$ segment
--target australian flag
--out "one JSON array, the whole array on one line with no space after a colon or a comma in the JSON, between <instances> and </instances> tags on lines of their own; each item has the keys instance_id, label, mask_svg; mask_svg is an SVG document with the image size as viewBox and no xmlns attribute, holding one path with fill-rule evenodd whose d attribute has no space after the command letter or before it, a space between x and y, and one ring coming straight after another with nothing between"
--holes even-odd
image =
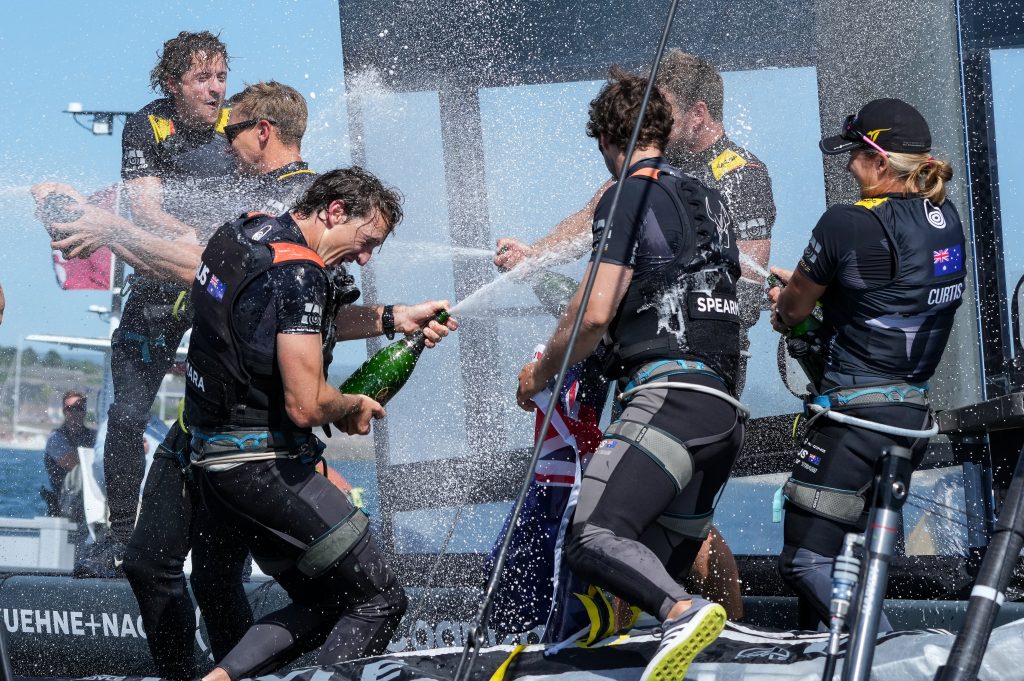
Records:
<instances>
[{"instance_id":1,"label":"australian flag","mask_svg":"<svg viewBox=\"0 0 1024 681\"><path fill-rule=\"evenodd\" d=\"M207 293L214 297L217 301L222 301L226 291L226 285L215 275L211 275L210 280L207 286Z\"/></svg>"},{"instance_id":2,"label":"australian flag","mask_svg":"<svg viewBox=\"0 0 1024 681\"><path fill-rule=\"evenodd\" d=\"M949 247L933 251L933 276L940 277L958 272L963 269L963 260L962 247L959 245Z\"/></svg>"},{"instance_id":3,"label":"australian flag","mask_svg":"<svg viewBox=\"0 0 1024 681\"><path fill-rule=\"evenodd\" d=\"M525 632L549 620L560 576L566 580L568 571L561 561L562 546L575 505L582 469L602 438L596 409L578 399L583 368L582 362L570 368L543 444L539 461L518 522L514 529L507 562L494 599L491 624L502 632ZM535 437L541 437L539 429L551 396L550 390L546 389L533 399L538 406ZM507 517L484 569L489 572L505 535L509 530L511 517ZM542 346L535 351L535 360L543 352Z\"/></svg>"}]
</instances>

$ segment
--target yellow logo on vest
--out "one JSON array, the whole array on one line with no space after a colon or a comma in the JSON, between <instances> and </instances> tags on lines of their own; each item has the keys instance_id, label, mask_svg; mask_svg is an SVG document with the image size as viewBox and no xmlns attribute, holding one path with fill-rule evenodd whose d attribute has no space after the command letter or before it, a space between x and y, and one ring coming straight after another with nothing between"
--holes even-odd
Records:
<instances>
[{"instance_id":1,"label":"yellow logo on vest","mask_svg":"<svg viewBox=\"0 0 1024 681\"><path fill-rule=\"evenodd\" d=\"M148 118L152 128L157 143L159 143L175 133L175 128L172 120L165 118L149 115Z\"/></svg>"},{"instance_id":2,"label":"yellow logo on vest","mask_svg":"<svg viewBox=\"0 0 1024 681\"><path fill-rule=\"evenodd\" d=\"M713 159L710 163L711 170L716 181L720 180L726 174L747 164L745 159L731 150L727 149Z\"/></svg>"},{"instance_id":3,"label":"yellow logo on vest","mask_svg":"<svg viewBox=\"0 0 1024 681\"><path fill-rule=\"evenodd\" d=\"M881 129L877 129L867 132L866 136L870 138L873 142L877 142L877 139L880 133L882 132L891 130L891 128L885 128Z\"/></svg>"},{"instance_id":4,"label":"yellow logo on vest","mask_svg":"<svg viewBox=\"0 0 1024 681\"><path fill-rule=\"evenodd\" d=\"M888 201L888 197L882 197L878 198L871 198L863 199L855 203L854 205L864 207L868 209L872 209L877 206L887 201Z\"/></svg>"},{"instance_id":5,"label":"yellow logo on vest","mask_svg":"<svg viewBox=\"0 0 1024 681\"><path fill-rule=\"evenodd\" d=\"M216 123L215 127L215 131L219 133L223 133L226 126L228 122L230 115L230 108L225 107L220 110L220 114Z\"/></svg>"}]
</instances>

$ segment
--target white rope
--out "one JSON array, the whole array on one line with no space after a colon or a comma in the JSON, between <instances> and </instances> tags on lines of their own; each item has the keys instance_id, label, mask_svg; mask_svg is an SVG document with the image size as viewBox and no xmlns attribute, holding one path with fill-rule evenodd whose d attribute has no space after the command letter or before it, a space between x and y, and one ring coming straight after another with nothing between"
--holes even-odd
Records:
<instances>
[{"instance_id":1,"label":"white rope","mask_svg":"<svg viewBox=\"0 0 1024 681\"><path fill-rule=\"evenodd\" d=\"M750 410L737 399L725 392L711 387L691 383L675 382L653 382L641 384L619 394L618 399L623 400L640 390L647 389L662 388L686 390L703 393L717 397L724 400L734 407L740 414L745 419L750 416Z\"/></svg>"},{"instance_id":2,"label":"white rope","mask_svg":"<svg viewBox=\"0 0 1024 681\"><path fill-rule=\"evenodd\" d=\"M867 420L834 411L829 408L812 403L807 406L818 415L821 415L841 423L858 427L884 434L914 439L921 438L929 438L935 436L939 431L937 423L933 420L932 426L926 430L919 430L903 428Z\"/></svg>"},{"instance_id":3,"label":"white rope","mask_svg":"<svg viewBox=\"0 0 1024 681\"><path fill-rule=\"evenodd\" d=\"M256 452L222 455L215 455L211 457L193 461L191 465L203 468L210 468L230 464L236 464L270 460L275 459L281 459L294 458L293 454L286 452Z\"/></svg>"}]
</instances>

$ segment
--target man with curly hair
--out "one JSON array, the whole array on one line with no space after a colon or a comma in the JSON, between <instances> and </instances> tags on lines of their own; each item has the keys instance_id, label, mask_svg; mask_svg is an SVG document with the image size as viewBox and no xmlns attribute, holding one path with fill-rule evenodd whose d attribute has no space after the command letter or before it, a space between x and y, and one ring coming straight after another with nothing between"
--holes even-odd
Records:
<instances>
[{"instance_id":1,"label":"man with curly hair","mask_svg":"<svg viewBox=\"0 0 1024 681\"><path fill-rule=\"evenodd\" d=\"M210 197L228 188L237 164L223 133L229 111L223 107L229 59L225 45L213 34L205 31L196 33L184 32L166 42L150 75L150 85L165 95L127 118L122 140L122 177L132 222L154 235L186 242L201 240L231 215L212 212ZM119 575L124 552L135 523L144 468L143 433L150 417L150 408L186 330L192 325L186 306L187 290L180 284L137 275L132 278L121 324L113 336L111 365L115 397L109 409L104 450L104 470L110 514L110 551L101 556L111 564L95 566L101 577L107 567Z\"/></svg>"},{"instance_id":2,"label":"man with curly hair","mask_svg":"<svg viewBox=\"0 0 1024 681\"><path fill-rule=\"evenodd\" d=\"M521 369L517 401L525 409L533 409L532 399L555 375L566 352L573 363L586 357L607 337L606 377L619 383L621 416L611 423L585 472L564 555L575 574L658 617L665 629L662 642L642 677L643 681L682 679L691 660L722 631L727 616L722 606L689 594L672 576L687 573L710 529L715 501L742 446L745 413L732 395L738 371L740 320L735 286L741 272L732 221L721 194L669 164L662 155L672 129L672 108L662 93L654 89L631 156L625 154L640 111L646 80L613 67L610 79L591 103L587 134L595 138L610 173L617 178L626 167L624 183L603 194L594 212L591 270L604 232L608 232L580 332L573 346L569 344L572 326L582 307L582 286L577 290L540 359Z\"/></svg>"}]
</instances>

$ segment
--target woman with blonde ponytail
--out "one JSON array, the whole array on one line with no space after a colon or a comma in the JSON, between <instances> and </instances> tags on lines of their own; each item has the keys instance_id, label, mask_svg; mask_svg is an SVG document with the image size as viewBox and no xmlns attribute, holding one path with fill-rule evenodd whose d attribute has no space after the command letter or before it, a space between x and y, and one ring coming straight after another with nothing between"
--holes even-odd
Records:
<instances>
[{"instance_id":1,"label":"woman with blonde ponytail","mask_svg":"<svg viewBox=\"0 0 1024 681\"><path fill-rule=\"evenodd\" d=\"M964 289L966 246L960 217L946 195L946 184L954 174L949 163L932 156L929 125L914 107L898 99L880 99L867 103L856 115L847 116L841 134L820 141L824 154L849 154L847 168L859 185L861 199L854 204L831 206L820 219L794 272L772 268L787 285L770 290L773 328L784 334L807 317L820 300L824 318L817 343L804 344L823 348L824 375L812 387L812 409L826 412L810 426L795 461L793 474L785 486L784 548L779 561L781 575L800 597L803 629L828 622L831 567L847 532L864 532L874 464L885 448L896 445L910 449L915 468L923 458L933 423L927 385L944 351ZM883 615L880 632L890 629Z\"/></svg>"},{"instance_id":2,"label":"woman with blonde ponytail","mask_svg":"<svg viewBox=\"0 0 1024 681\"><path fill-rule=\"evenodd\" d=\"M945 184L953 177L953 170L949 163L934 157L927 153L916 154L888 152L888 163L896 177L904 180L903 192L907 194L918 194L936 205L941 204L945 199Z\"/></svg>"}]
</instances>

